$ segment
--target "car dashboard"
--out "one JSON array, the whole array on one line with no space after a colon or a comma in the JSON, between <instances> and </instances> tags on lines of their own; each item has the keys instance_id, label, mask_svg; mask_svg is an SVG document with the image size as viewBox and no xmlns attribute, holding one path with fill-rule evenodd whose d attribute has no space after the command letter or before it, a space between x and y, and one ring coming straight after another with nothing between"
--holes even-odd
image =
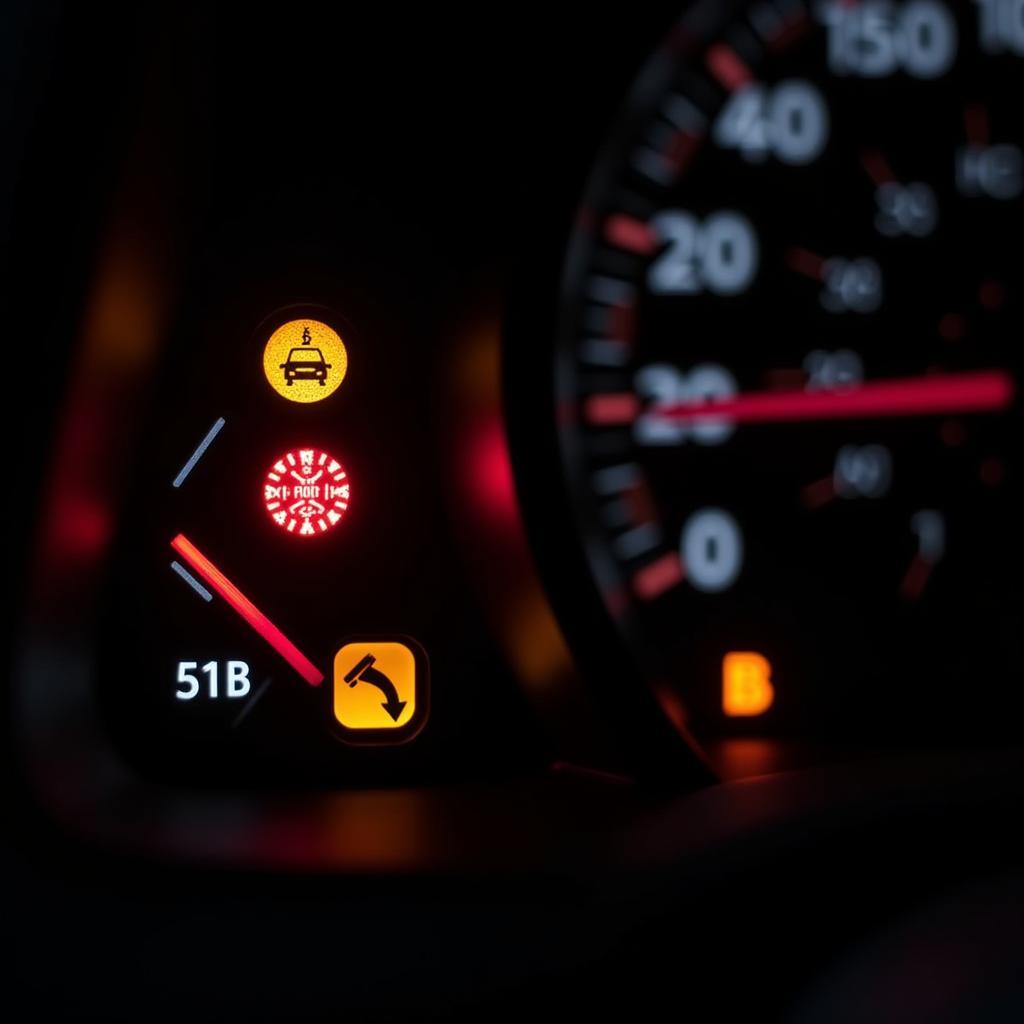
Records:
<instances>
[{"instance_id":1,"label":"car dashboard","mask_svg":"<svg viewBox=\"0 0 1024 1024\"><path fill-rule=\"evenodd\" d=\"M1015 0L705 0L639 10L245 9L163 4L121 13L16 3L7 11L10 163L5 192L9 350L8 839L8 988L51 1019L425 1019L553 1013L740 1015L792 1021L1016 1019L1021 1010L1022 614L1020 351L1024 141L1013 106L1024 58L1024 8Z\"/></svg>"}]
</instances>

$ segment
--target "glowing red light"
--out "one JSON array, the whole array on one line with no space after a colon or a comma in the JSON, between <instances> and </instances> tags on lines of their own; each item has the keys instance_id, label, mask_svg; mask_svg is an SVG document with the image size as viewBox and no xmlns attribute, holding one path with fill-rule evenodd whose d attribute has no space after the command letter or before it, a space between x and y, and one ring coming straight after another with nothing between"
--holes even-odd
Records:
<instances>
[{"instance_id":1,"label":"glowing red light","mask_svg":"<svg viewBox=\"0 0 1024 1024\"><path fill-rule=\"evenodd\" d=\"M283 529L298 536L309 537L326 533L341 521L348 509L350 500L350 482L340 462L325 452L314 448L304 448L291 451L281 456L266 474L263 487L263 499L265 507L272 520Z\"/></svg>"}]
</instances>

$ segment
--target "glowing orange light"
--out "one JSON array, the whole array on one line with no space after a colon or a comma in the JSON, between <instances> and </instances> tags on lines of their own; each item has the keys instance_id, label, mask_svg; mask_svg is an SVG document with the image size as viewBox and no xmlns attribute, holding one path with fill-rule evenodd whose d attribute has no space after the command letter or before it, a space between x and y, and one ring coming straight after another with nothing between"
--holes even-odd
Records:
<instances>
[{"instance_id":1,"label":"glowing orange light","mask_svg":"<svg viewBox=\"0 0 1024 1024\"><path fill-rule=\"evenodd\" d=\"M763 715L772 705L774 700L774 689L771 679L771 664L762 654L751 652L730 652L723 659L723 682L722 701L724 714L734 717Z\"/></svg>"},{"instance_id":2,"label":"glowing orange light","mask_svg":"<svg viewBox=\"0 0 1024 1024\"><path fill-rule=\"evenodd\" d=\"M329 454L314 448L301 448L287 453L275 462L266 475L263 487L263 499L266 510L276 524L288 532L303 537L316 536L327 532L341 521L348 509L350 500L350 482L341 464Z\"/></svg>"},{"instance_id":3,"label":"glowing orange light","mask_svg":"<svg viewBox=\"0 0 1024 1024\"><path fill-rule=\"evenodd\" d=\"M426 716L427 687L425 654L412 641L392 640L368 640L345 643L335 654L333 708L336 721L354 741L400 742L410 738L422 727ZM361 738L350 733L363 733ZM414 647L420 651L419 659Z\"/></svg>"},{"instance_id":4,"label":"glowing orange light","mask_svg":"<svg viewBox=\"0 0 1024 1024\"><path fill-rule=\"evenodd\" d=\"M348 365L348 354L342 339L333 328L317 320L302 319L290 321L280 326L272 333L265 346L263 357L263 368L267 381L279 395L293 402L302 403L318 402L331 395L340 385L346 376Z\"/></svg>"}]
</instances>

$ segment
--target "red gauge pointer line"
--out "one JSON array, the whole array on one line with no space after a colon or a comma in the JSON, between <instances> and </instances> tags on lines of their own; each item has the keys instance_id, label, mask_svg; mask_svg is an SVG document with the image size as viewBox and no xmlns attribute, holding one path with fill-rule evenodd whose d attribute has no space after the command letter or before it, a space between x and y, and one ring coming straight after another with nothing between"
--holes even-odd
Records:
<instances>
[{"instance_id":1,"label":"red gauge pointer line","mask_svg":"<svg viewBox=\"0 0 1024 1024\"><path fill-rule=\"evenodd\" d=\"M316 686L322 683L324 675L222 572L183 535L179 534L171 541L171 546L208 585L218 594L297 671L308 684Z\"/></svg>"},{"instance_id":2,"label":"red gauge pointer line","mask_svg":"<svg viewBox=\"0 0 1024 1024\"><path fill-rule=\"evenodd\" d=\"M1013 378L1003 370L868 382L845 391L792 391L747 393L727 401L712 401L702 405L684 404L667 405L651 411L649 415L672 421L719 419L743 423L940 415L999 411L1009 406L1014 399L1015 385Z\"/></svg>"}]
</instances>

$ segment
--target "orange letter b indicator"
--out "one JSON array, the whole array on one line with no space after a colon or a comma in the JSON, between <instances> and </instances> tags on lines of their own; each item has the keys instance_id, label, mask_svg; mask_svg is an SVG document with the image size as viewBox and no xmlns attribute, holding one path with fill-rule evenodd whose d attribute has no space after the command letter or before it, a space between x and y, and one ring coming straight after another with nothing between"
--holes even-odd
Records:
<instances>
[{"instance_id":1,"label":"orange letter b indicator","mask_svg":"<svg viewBox=\"0 0 1024 1024\"><path fill-rule=\"evenodd\" d=\"M723 658L723 682L722 701L724 714L732 717L761 715L770 708L774 699L774 690L771 680L771 666L768 660L760 654L752 652L730 652Z\"/></svg>"}]
</instances>

